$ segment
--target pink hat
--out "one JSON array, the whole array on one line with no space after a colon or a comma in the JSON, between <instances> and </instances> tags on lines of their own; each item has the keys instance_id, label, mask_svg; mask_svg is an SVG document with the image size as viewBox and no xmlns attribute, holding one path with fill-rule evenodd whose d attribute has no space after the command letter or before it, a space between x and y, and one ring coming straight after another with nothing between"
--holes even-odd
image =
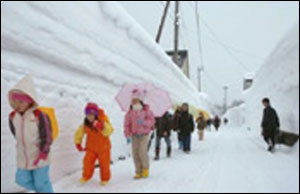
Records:
<instances>
[{"instance_id":1,"label":"pink hat","mask_svg":"<svg viewBox=\"0 0 300 194\"><path fill-rule=\"evenodd\" d=\"M11 99L14 101L23 101L29 103L34 103L34 100L29 96L23 93L13 92L11 94Z\"/></svg>"},{"instance_id":2,"label":"pink hat","mask_svg":"<svg viewBox=\"0 0 300 194\"><path fill-rule=\"evenodd\" d=\"M88 103L85 109L85 113L86 115L91 114L93 114L97 116L98 118L99 112L99 108L97 104L93 103Z\"/></svg>"}]
</instances>

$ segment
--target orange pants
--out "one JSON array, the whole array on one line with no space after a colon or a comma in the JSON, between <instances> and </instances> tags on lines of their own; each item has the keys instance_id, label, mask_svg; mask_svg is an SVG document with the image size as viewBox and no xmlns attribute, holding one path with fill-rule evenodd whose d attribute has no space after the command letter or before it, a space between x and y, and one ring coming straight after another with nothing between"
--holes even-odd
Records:
<instances>
[{"instance_id":1,"label":"orange pants","mask_svg":"<svg viewBox=\"0 0 300 194\"><path fill-rule=\"evenodd\" d=\"M101 181L105 181L107 182L109 181L111 177L110 166L111 159L110 154L110 150L100 154L91 151L87 151L84 159L83 178L87 180L90 180L93 176L95 169L95 164L97 160L99 161L100 169L100 177Z\"/></svg>"}]
</instances>

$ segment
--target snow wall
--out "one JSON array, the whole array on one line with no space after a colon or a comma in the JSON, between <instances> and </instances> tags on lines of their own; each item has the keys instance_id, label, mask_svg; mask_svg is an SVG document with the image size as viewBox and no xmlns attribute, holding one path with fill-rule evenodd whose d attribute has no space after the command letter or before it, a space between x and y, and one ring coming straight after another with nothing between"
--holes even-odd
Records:
<instances>
[{"instance_id":1,"label":"snow wall","mask_svg":"<svg viewBox=\"0 0 300 194\"><path fill-rule=\"evenodd\" d=\"M200 108L209 110L208 98L198 93L196 88L171 61L164 52L140 26L115 2L1 2L1 192L15 192L21 190L14 183L14 175L16 166L15 157L15 143L8 127L8 115L11 109L8 104L7 97L8 90L25 75L30 74L34 77L40 104L44 106L51 106L55 108L60 127L60 136L52 148L52 159L51 174L52 180L56 181L65 176L81 169L82 163L82 154L77 153L73 143L73 134L83 119L83 109L88 101L96 102L105 109L115 127L115 133L111 138L113 146L112 158L115 162L120 154L128 153L130 149L126 144L123 134L123 115L113 98L124 83L150 82L169 91L174 102L188 102Z\"/></svg>"},{"instance_id":2,"label":"snow wall","mask_svg":"<svg viewBox=\"0 0 300 194\"><path fill-rule=\"evenodd\" d=\"M240 127L254 132L260 134L261 128L260 126L263 113L263 107L261 102L264 97L270 98L272 106L275 108L280 118L281 126L281 130L292 132L299 134L299 23L293 27L278 44L265 63L257 73L254 79L254 82L252 87L244 93L245 104L229 110L225 117L229 118L229 123L231 126ZM299 160L299 143L290 151L294 153L295 158Z\"/></svg>"}]
</instances>

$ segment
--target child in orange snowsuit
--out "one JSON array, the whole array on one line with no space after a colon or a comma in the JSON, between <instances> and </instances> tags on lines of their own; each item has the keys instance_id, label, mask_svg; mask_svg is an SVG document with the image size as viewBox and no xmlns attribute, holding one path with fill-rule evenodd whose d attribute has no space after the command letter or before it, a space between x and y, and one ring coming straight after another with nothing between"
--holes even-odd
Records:
<instances>
[{"instance_id":1,"label":"child in orange snowsuit","mask_svg":"<svg viewBox=\"0 0 300 194\"><path fill-rule=\"evenodd\" d=\"M102 109L99 109L97 105L93 103L89 103L85 109L85 113L86 117L83 124L80 126L75 135L75 140L76 148L81 152L86 152L84 160L83 174L80 182L83 184L89 181L92 177L94 173L96 160L98 160L100 167L100 177L102 186L107 185L111 177L110 166L111 158L110 154L111 148L111 143L109 137L113 132L112 126L108 118ZM82 146L82 140L86 134L86 146L84 149Z\"/></svg>"}]
</instances>

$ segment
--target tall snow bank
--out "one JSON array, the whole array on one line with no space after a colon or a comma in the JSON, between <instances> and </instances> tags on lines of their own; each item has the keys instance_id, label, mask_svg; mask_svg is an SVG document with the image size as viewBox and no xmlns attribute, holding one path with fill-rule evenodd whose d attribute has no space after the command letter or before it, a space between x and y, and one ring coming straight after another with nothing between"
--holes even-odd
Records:
<instances>
[{"instance_id":1,"label":"tall snow bank","mask_svg":"<svg viewBox=\"0 0 300 194\"><path fill-rule=\"evenodd\" d=\"M226 113L225 117L229 118L229 125L238 126L242 129L247 129L259 135L261 130L260 126L263 113L263 107L261 102L264 97L269 97L272 105L277 111L280 118L281 126L281 130L292 132L299 134L299 23L293 28L287 34L278 44L266 62L256 74L253 85L249 90L244 93L244 98L245 104L230 110ZM292 149L286 148L290 154L294 159L299 160L299 141Z\"/></svg>"},{"instance_id":2,"label":"tall snow bank","mask_svg":"<svg viewBox=\"0 0 300 194\"><path fill-rule=\"evenodd\" d=\"M245 117L246 122L251 128L260 129L260 123L262 115L262 110L263 108L261 102L262 98L269 97L273 106L278 112L281 122L281 126L283 130L299 133L299 23L280 41L275 49L271 54L269 58L255 76L253 85L250 90L245 93L246 111Z\"/></svg>"},{"instance_id":3,"label":"tall snow bank","mask_svg":"<svg viewBox=\"0 0 300 194\"><path fill-rule=\"evenodd\" d=\"M76 152L73 143L73 134L83 119L83 110L86 103L90 101L96 102L106 110L115 128L115 133L112 137L113 148L112 153L114 162L120 154L128 153L130 149L126 144L123 135L123 114L113 99L122 84L127 83L147 81L152 83L169 91L174 101L179 102L187 101L195 106L209 110L209 106L206 99L199 94L194 86L172 62L164 52L138 24L115 2L1 2L1 192L14 192L20 189L14 184L15 158L15 142L8 129L8 115L11 110L7 101L7 91L26 74L33 75L39 97L40 104L55 107L61 130L59 138L55 143L52 150L53 154L51 173L54 181L75 171L81 170L82 161L82 155Z\"/></svg>"}]
</instances>

